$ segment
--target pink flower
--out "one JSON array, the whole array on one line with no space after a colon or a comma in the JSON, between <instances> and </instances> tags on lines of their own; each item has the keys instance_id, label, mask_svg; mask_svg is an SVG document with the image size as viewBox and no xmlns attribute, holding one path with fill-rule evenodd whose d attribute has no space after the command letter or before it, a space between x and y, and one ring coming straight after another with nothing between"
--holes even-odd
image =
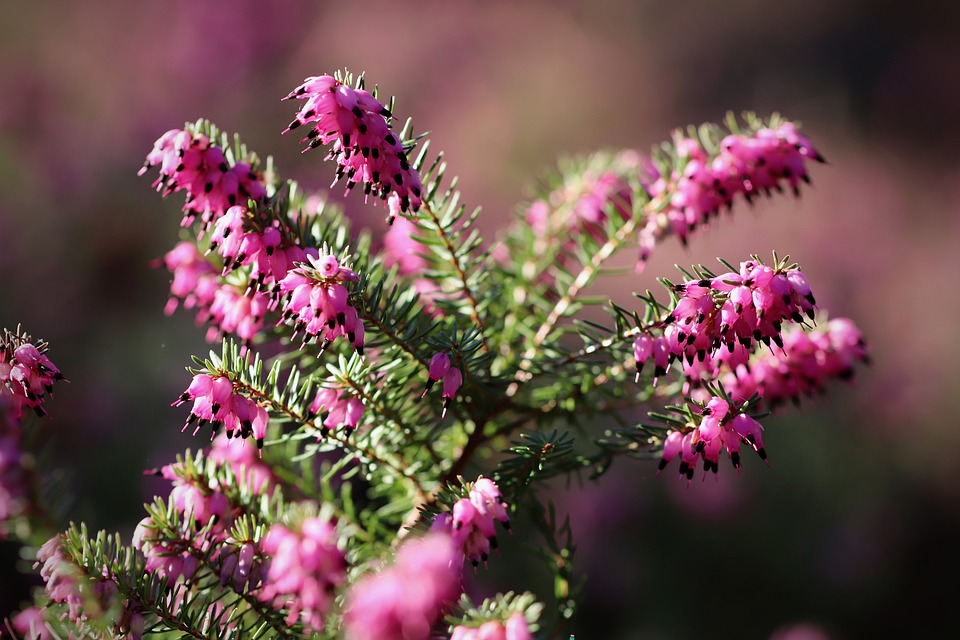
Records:
<instances>
[{"instance_id":1,"label":"pink flower","mask_svg":"<svg viewBox=\"0 0 960 640\"><path fill-rule=\"evenodd\" d=\"M418 539L409 540L400 547L393 565L378 574L362 578L345 594L343 628L347 640L427 640L442 615L460 594L460 565L457 551L449 535L437 531Z\"/></svg>"},{"instance_id":2,"label":"pink flower","mask_svg":"<svg viewBox=\"0 0 960 640\"><path fill-rule=\"evenodd\" d=\"M674 143L680 163L667 171L648 160L640 178L654 205L664 205L648 216L640 232L641 249L638 270L642 268L655 246L667 235L676 235L684 244L692 231L703 226L723 208L731 208L739 194L749 202L760 194L770 195L771 190L782 191L785 184L799 197L799 182L810 182L805 162L812 160L824 163L823 158L806 138L798 134L794 123L786 122L774 129L763 127L752 133L727 135L721 142L719 151L712 155L707 153L697 140L686 138L679 130L674 136Z\"/></svg>"},{"instance_id":3,"label":"pink flower","mask_svg":"<svg viewBox=\"0 0 960 640\"><path fill-rule=\"evenodd\" d=\"M340 428L344 429L348 436L356 429L364 412L364 406L361 399L351 395L341 388L332 388L322 387L318 391L310 407L312 413L323 416L322 423L322 429L325 433Z\"/></svg>"},{"instance_id":4,"label":"pink flower","mask_svg":"<svg viewBox=\"0 0 960 640\"><path fill-rule=\"evenodd\" d=\"M53 637L44 619L43 611L35 607L28 607L13 617L12 620L13 629L25 640L52 640Z\"/></svg>"},{"instance_id":5,"label":"pink flower","mask_svg":"<svg viewBox=\"0 0 960 640\"><path fill-rule=\"evenodd\" d=\"M425 389L421 396L422 399L428 393L435 383L447 374L451 366L450 359L446 352L438 352L430 359L428 374L428 380L426 384Z\"/></svg>"},{"instance_id":6,"label":"pink flower","mask_svg":"<svg viewBox=\"0 0 960 640\"><path fill-rule=\"evenodd\" d=\"M67 615L71 621L87 620L86 612L90 606L91 600L102 609L108 609L117 593L117 584L106 576L95 577L87 575L84 571L64 550L61 534L57 534L41 546L37 553L37 562L34 566L40 566L40 574L45 583L45 588L50 600L66 604L68 608Z\"/></svg>"},{"instance_id":7,"label":"pink flower","mask_svg":"<svg viewBox=\"0 0 960 640\"><path fill-rule=\"evenodd\" d=\"M318 631L323 629L325 617L333 603L335 591L345 582L347 565L343 551L339 547L339 539L333 522L316 517L304 519L298 528L291 529L279 524L273 524L261 542L262 554L270 559L263 580L263 586L258 596L262 600L271 603L274 608L288 610L287 624L293 625L299 617L305 626Z\"/></svg>"},{"instance_id":8,"label":"pink flower","mask_svg":"<svg viewBox=\"0 0 960 640\"><path fill-rule=\"evenodd\" d=\"M317 257L309 256L310 266L291 269L279 284L283 302L283 316L281 322L293 320L294 324L294 336L302 331L305 333L304 342L311 339L322 341L321 351L338 337L345 337L362 356L365 330L357 309L349 303L349 292L343 283L359 281L359 276L351 270L340 265L336 257L328 254L321 254Z\"/></svg>"},{"instance_id":9,"label":"pink flower","mask_svg":"<svg viewBox=\"0 0 960 640\"><path fill-rule=\"evenodd\" d=\"M233 206L228 209L225 214L216 221L210 247L224 258L223 275L241 266L251 265L249 276L251 289L262 290L264 285L278 282L283 279L296 263L307 261L307 252L284 236L275 224L264 225L257 221L249 210L241 206Z\"/></svg>"},{"instance_id":10,"label":"pink flower","mask_svg":"<svg viewBox=\"0 0 960 640\"><path fill-rule=\"evenodd\" d=\"M767 458L762 439L762 425L749 415L735 411L723 398L713 397L701 411L701 417L698 423L692 424L682 430L669 432L664 440L662 455L658 468L657 475L679 454L681 458L680 476L692 480L698 459L702 457L704 471L717 473L719 469L719 457L724 450L739 473L741 444L745 443L757 453L760 458L766 462Z\"/></svg>"},{"instance_id":11,"label":"pink flower","mask_svg":"<svg viewBox=\"0 0 960 640\"><path fill-rule=\"evenodd\" d=\"M455 626L452 630L450 640L533 640L534 637L529 628L529 624L523 614L514 612L505 623L499 620L488 620L477 627L462 625Z\"/></svg>"},{"instance_id":12,"label":"pink flower","mask_svg":"<svg viewBox=\"0 0 960 640\"><path fill-rule=\"evenodd\" d=\"M353 89L332 76L309 77L284 98L306 100L284 133L300 126L315 123L302 142L310 141L307 150L323 145L332 145L327 157L338 163L337 180L345 178L348 191L359 183L364 184L364 195L385 199L392 193L397 194L402 212L418 210L421 204L421 182L418 172L409 164L403 144L390 129L390 112L370 93L361 89Z\"/></svg>"},{"instance_id":13,"label":"pink flower","mask_svg":"<svg viewBox=\"0 0 960 640\"><path fill-rule=\"evenodd\" d=\"M277 488L276 480L270 467L261 462L256 450L245 440L237 438L230 439L224 434L220 434L214 440L211 448L207 453L207 458L216 462L232 471L238 485L246 485L255 495L270 494Z\"/></svg>"},{"instance_id":14,"label":"pink flower","mask_svg":"<svg viewBox=\"0 0 960 640\"><path fill-rule=\"evenodd\" d=\"M455 503L451 513L441 513L434 518L433 529L449 533L453 541L475 568L488 559L490 549L497 549L495 522L499 522L509 531L510 527L509 516L507 512L508 505L503 499L499 489L493 481L481 476L470 489L468 498L462 498Z\"/></svg>"},{"instance_id":15,"label":"pink flower","mask_svg":"<svg viewBox=\"0 0 960 640\"><path fill-rule=\"evenodd\" d=\"M457 391L461 386L463 378L460 368L451 366L443 376L443 387L442 391L443 403L441 418L445 417L446 412L451 402L455 399Z\"/></svg>"},{"instance_id":16,"label":"pink flower","mask_svg":"<svg viewBox=\"0 0 960 640\"><path fill-rule=\"evenodd\" d=\"M173 280L171 284L171 297L164 311L168 316L176 309L178 302L182 300L186 309L207 310L212 303L219 285L214 267L202 256L193 243L184 241L180 243L163 257L163 263L173 274Z\"/></svg>"},{"instance_id":17,"label":"pink flower","mask_svg":"<svg viewBox=\"0 0 960 640\"><path fill-rule=\"evenodd\" d=\"M720 380L734 401L743 402L757 392L767 407L775 408L788 400L798 404L803 396L811 397L823 392L828 382L834 379L850 379L854 374L854 365L858 362L869 362L868 349L862 334L853 322L845 318L836 318L827 323L826 328L806 329L799 327L789 327L782 333L782 347L752 354L738 344L733 353L724 347L713 353L699 369L685 367L688 390L700 386L706 381Z\"/></svg>"},{"instance_id":18,"label":"pink flower","mask_svg":"<svg viewBox=\"0 0 960 640\"><path fill-rule=\"evenodd\" d=\"M188 388L171 406L178 406L186 402L193 401L193 406L184 429L193 422L197 423L195 432L207 423L211 424L214 435L222 425L227 438L232 438L236 435L241 438L254 437L258 448L262 448L269 419L266 410L255 401L237 392L232 381L224 375L196 374Z\"/></svg>"},{"instance_id":19,"label":"pink flower","mask_svg":"<svg viewBox=\"0 0 960 640\"><path fill-rule=\"evenodd\" d=\"M199 216L205 227L214 221L232 206L245 202L249 199L259 200L266 197L266 189L259 174L249 165L243 162L231 163L221 148L211 142L207 136L187 130L170 130L158 139L140 171L139 176L154 167L159 167L160 176L152 185L164 195L183 190L187 195L182 226L188 226Z\"/></svg>"},{"instance_id":20,"label":"pink flower","mask_svg":"<svg viewBox=\"0 0 960 640\"><path fill-rule=\"evenodd\" d=\"M32 410L39 416L45 416L43 405L45 397L52 393L54 382L62 380L63 376L59 370L46 355L47 345L41 341L35 345L29 336L4 329L0 334L0 395L6 396L4 414L0 418L4 420L9 416L19 421L27 410Z\"/></svg>"}]
</instances>

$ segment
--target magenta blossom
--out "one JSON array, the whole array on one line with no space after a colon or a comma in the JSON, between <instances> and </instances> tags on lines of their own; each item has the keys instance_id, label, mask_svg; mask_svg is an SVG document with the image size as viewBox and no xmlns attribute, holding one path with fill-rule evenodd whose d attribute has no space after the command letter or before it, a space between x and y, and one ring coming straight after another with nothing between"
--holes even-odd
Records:
<instances>
[{"instance_id":1,"label":"magenta blossom","mask_svg":"<svg viewBox=\"0 0 960 640\"><path fill-rule=\"evenodd\" d=\"M248 199L259 200L266 197L266 189L259 174L250 165L241 162L231 163L221 147L211 143L207 136L187 130L170 130L158 139L140 171L140 176L154 166L159 167L160 177L152 184L164 195L183 190L187 194L182 225L187 226L199 217L206 227L234 205L245 203Z\"/></svg>"},{"instance_id":2,"label":"magenta blossom","mask_svg":"<svg viewBox=\"0 0 960 640\"><path fill-rule=\"evenodd\" d=\"M302 331L305 335L304 340L321 340L321 351L340 336L345 337L361 356L363 351L365 328L357 310L349 301L349 292L343 283L359 281L359 277L355 272L341 265L335 256L322 253L318 257L309 256L310 266L294 267L278 285L283 301L283 316L280 322L292 320L294 324L294 336Z\"/></svg>"},{"instance_id":3,"label":"magenta blossom","mask_svg":"<svg viewBox=\"0 0 960 640\"><path fill-rule=\"evenodd\" d=\"M390 128L391 113L370 93L362 89L353 89L332 76L326 75L309 78L284 98L306 100L284 133L307 124L314 123L303 142L309 141L307 150L324 145L332 145L327 158L338 162L337 180L345 178L348 191L358 184L363 183L365 196L387 199L393 192L398 196L402 212L419 210L421 203L421 182L418 172L409 163L404 146Z\"/></svg>"},{"instance_id":4,"label":"magenta blossom","mask_svg":"<svg viewBox=\"0 0 960 640\"><path fill-rule=\"evenodd\" d=\"M653 250L665 236L676 235L685 244L690 233L703 226L722 209L731 207L739 194L749 202L761 194L770 195L772 190L781 191L786 185L799 197L799 183L811 181L805 164L809 161L825 162L823 158L807 139L798 133L793 123L786 122L773 129L766 126L751 134L730 134L721 141L719 151L712 156L697 141L677 132L674 137L674 144L681 163L666 176L651 162L647 162L641 179L656 211L648 216L640 232L640 257L637 267L642 269Z\"/></svg>"},{"instance_id":5,"label":"magenta blossom","mask_svg":"<svg viewBox=\"0 0 960 640\"><path fill-rule=\"evenodd\" d=\"M215 435L221 426L229 439L235 436L242 438L254 437L258 448L262 448L269 417L265 409L252 399L243 395L236 390L232 381L224 375L197 374L188 388L171 406L178 406L186 402L193 401L193 406L184 429L192 423L196 421L196 431L209 422Z\"/></svg>"},{"instance_id":6,"label":"magenta blossom","mask_svg":"<svg viewBox=\"0 0 960 640\"><path fill-rule=\"evenodd\" d=\"M311 412L318 415L322 415L322 429L324 433L341 428L349 435L358 425L364 411L364 406L361 399L346 392L341 388L330 388L324 387L319 389L310 407Z\"/></svg>"},{"instance_id":7,"label":"magenta blossom","mask_svg":"<svg viewBox=\"0 0 960 640\"><path fill-rule=\"evenodd\" d=\"M436 624L460 594L460 556L448 534L434 531L422 538L407 541L400 548L393 564L378 574L362 578L345 594L343 628L347 640L426 640L430 638Z\"/></svg>"},{"instance_id":8,"label":"magenta blossom","mask_svg":"<svg viewBox=\"0 0 960 640\"><path fill-rule=\"evenodd\" d=\"M472 487L467 498L462 498L455 503L451 512L438 514L434 520L433 529L449 533L453 541L474 567L487 561L491 549L497 549L495 522L500 522L505 529L510 530L510 523L507 511L508 505L503 499L499 489L493 481L481 476Z\"/></svg>"},{"instance_id":9,"label":"magenta blossom","mask_svg":"<svg viewBox=\"0 0 960 640\"><path fill-rule=\"evenodd\" d=\"M287 623L291 625L299 618L308 627L318 631L323 629L325 617L333 603L335 592L345 581L347 567L344 553L339 547L339 539L333 521L313 517L305 519L295 530L279 524L273 524L261 543L264 556L270 558L263 581L263 586L258 596L261 600L271 603L274 608L288 610Z\"/></svg>"}]
</instances>

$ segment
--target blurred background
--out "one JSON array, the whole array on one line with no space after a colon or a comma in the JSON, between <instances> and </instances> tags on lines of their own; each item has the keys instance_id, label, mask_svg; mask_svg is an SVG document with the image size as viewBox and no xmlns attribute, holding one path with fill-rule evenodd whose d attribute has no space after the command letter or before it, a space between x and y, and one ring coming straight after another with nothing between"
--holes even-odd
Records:
<instances>
[{"instance_id":1,"label":"blurred background","mask_svg":"<svg viewBox=\"0 0 960 640\"><path fill-rule=\"evenodd\" d=\"M0 324L47 339L70 384L59 386L44 433L78 498L69 517L129 536L157 485L141 473L200 443L179 432L184 412L168 408L187 383L188 356L209 350L190 313L163 316L169 277L149 264L177 242L180 196L163 202L136 173L159 134L202 116L241 136L260 155L274 154L282 174L324 188L333 176L319 155L300 156L297 138L279 138L295 107L278 100L305 77L349 67L397 98L397 114L432 134L434 149L444 149L468 204L483 205L482 227L490 236L512 218L538 175L561 155L606 148L647 150L680 125L721 120L726 110L778 111L799 122L831 164L812 168L813 184L799 201L781 197L723 218L684 249L673 239L656 251L645 273L615 287L643 290L681 264L780 251L799 261L831 315L854 317L872 343L874 365L799 412L786 412L766 420L771 469L749 459L741 478L725 467L716 483L695 481L689 489L649 463L620 462L601 485L557 487L578 539L577 571L590 579L572 629L578 639L916 637L952 628L953 582L960 565L960 432L951 401L960 393L957 277L960 273L960 37L960 4L854 0L775 3L758 0L659 2L653 0L310 3L250 0L83 3L43 0L6 4L0 29ZM17 548L0 544L0 617L18 607L26 586L14 569ZM378 224L383 215L354 198L345 203L350 212ZM501 567L490 574L498 586L527 587Z\"/></svg>"}]
</instances>

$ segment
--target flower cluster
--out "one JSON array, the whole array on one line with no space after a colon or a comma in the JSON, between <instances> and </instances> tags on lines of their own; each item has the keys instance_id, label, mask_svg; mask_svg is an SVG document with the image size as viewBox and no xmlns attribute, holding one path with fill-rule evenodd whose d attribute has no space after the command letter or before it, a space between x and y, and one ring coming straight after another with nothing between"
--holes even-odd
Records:
<instances>
[{"instance_id":1,"label":"flower cluster","mask_svg":"<svg viewBox=\"0 0 960 640\"><path fill-rule=\"evenodd\" d=\"M45 354L47 349L46 343L33 344L28 336L4 330L0 335L0 396L6 396L8 404L7 408L16 419L21 419L27 410L32 410L39 416L45 415L43 404L44 398L52 392L54 382L64 379L61 373Z\"/></svg>"},{"instance_id":2,"label":"flower cluster","mask_svg":"<svg viewBox=\"0 0 960 640\"><path fill-rule=\"evenodd\" d=\"M513 613L505 623L497 620L486 621L477 627L462 625L455 626L452 630L450 640L535 640L527 621L522 613Z\"/></svg>"},{"instance_id":3,"label":"flower cluster","mask_svg":"<svg viewBox=\"0 0 960 640\"><path fill-rule=\"evenodd\" d=\"M216 555L233 521L233 509L226 495L208 483L202 475L192 473L180 463L163 466L157 473L174 484L170 494L170 502L179 515L180 529L171 537L149 517L144 518L138 525L134 534L133 546L141 550L146 558L146 572L158 572L174 583L180 578L189 582L200 567L200 556L211 551ZM186 527L190 523L194 524L192 528Z\"/></svg>"},{"instance_id":4,"label":"flower cluster","mask_svg":"<svg viewBox=\"0 0 960 640\"><path fill-rule=\"evenodd\" d=\"M473 485L469 492L469 497L462 498L454 504L451 512L438 514L434 520L433 529L450 533L453 541L475 568L487 560L491 549L497 549L495 522L499 521L507 531L511 528L507 511L508 505L504 500L496 483L489 479L481 476Z\"/></svg>"},{"instance_id":5,"label":"flower cluster","mask_svg":"<svg viewBox=\"0 0 960 640\"><path fill-rule=\"evenodd\" d=\"M256 449L245 440L237 438L230 438L225 434L220 434L214 440L210 449L206 455L207 459L214 461L221 467L229 469L235 478L237 485L247 487L254 495L272 494L277 488L277 480L270 466L264 464L259 457Z\"/></svg>"},{"instance_id":6,"label":"flower cluster","mask_svg":"<svg viewBox=\"0 0 960 640\"><path fill-rule=\"evenodd\" d=\"M741 263L739 273L729 272L714 277L688 281L674 286L680 298L665 322L666 326L661 337L643 333L634 341L634 356L639 374L646 362L652 359L655 366L655 378L665 373L674 359L691 365L696 361L704 363L709 355L735 362L754 349L757 343L783 345L782 329L785 320L801 323L814 317L815 300L806 277L796 268L771 267L752 259Z\"/></svg>"},{"instance_id":7,"label":"flower cluster","mask_svg":"<svg viewBox=\"0 0 960 640\"><path fill-rule=\"evenodd\" d=\"M719 469L719 458L722 451L726 451L733 465L739 472L741 443L745 443L755 451L763 461L767 460L762 438L762 425L752 417L737 410L722 398L714 397L701 409L699 423L685 430L670 432L664 441L662 456L658 468L658 475L678 454L680 458L680 475L692 480L698 459L702 457L704 471L717 473Z\"/></svg>"},{"instance_id":8,"label":"flower cluster","mask_svg":"<svg viewBox=\"0 0 960 640\"><path fill-rule=\"evenodd\" d=\"M428 381L420 398L424 398L436 382L442 379L443 383L442 393L443 403L441 418L445 417L449 405L455 398L458 390L462 384L463 376L460 368L452 365L449 357L446 352L437 352L431 359L428 370Z\"/></svg>"},{"instance_id":9,"label":"flower cluster","mask_svg":"<svg viewBox=\"0 0 960 640\"><path fill-rule=\"evenodd\" d=\"M422 538L407 541L400 547L393 565L378 574L361 578L346 595L343 626L347 640L427 640L442 614L459 595L461 574L459 555L449 535L435 531Z\"/></svg>"},{"instance_id":10,"label":"flower cluster","mask_svg":"<svg viewBox=\"0 0 960 640\"><path fill-rule=\"evenodd\" d=\"M59 534L46 542L38 549L36 566L40 566L40 576L44 580L46 592L51 601L67 604L66 614L71 621L85 620L109 608L118 591L116 582L105 576L93 577L86 574L69 556L63 548L63 541Z\"/></svg>"},{"instance_id":11,"label":"flower cluster","mask_svg":"<svg viewBox=\"0 0 960 640\"><path fill-rule=\"evenodd\" d=\"M223 282L212 265L206 260L193 243L181 242L163 257L163 264L174 274L171 286L171 296L165 308L165 314L170 315L182 300L186 309L198 309L197 322L211 324L206 336L208 341L214 341L224 334L233 333L248 345L261 330L270 301L267 296L259 292L247 292L243 286Z\"/></svg>"},{"instance_id":12,"label":"flower cluster","mask_svg":"<svg viewBox=\"0 0 960 640\"><path fill-rule=\"evenodd\" d=\"M288 610L287 624L292 625L299 617L307 627L317 630L323 629L323 619L331 607L336 589L346 581L346 560L343 552L339 547L339 540L333 521L313 516L302 521L297 531L278 524L273 524L261 542L262 553L270 559L265 572L262 589L257 597L272 604L273 608Z\"/></svg>"},{"instance_id":13,"label":"flower cluster","mask_svg":"<svg viewBox=\"0 0 960 640\"><path fill-rule=\"evenodd\" d=\"M332 145L328 158L338 163L337 180L345 178L347 191L363 182L365 195L386 199L394 192L398 195L402 212L419 210L422 202L421 193L422 186L418 172L410 165L403 144L390 129L389 120L393 116L372 94L362 89L353 89L332 76L324 75L309 78L284 98L306 100L285 132L315 122L303 142L309 141L308 150L323 145Z\"/></svg>"},{"instance_id":14,"label":"flower cluster","mask_svg":"<svg viewBox=\"0 0 960 640\"><path fill-rule=\"evenodd\" d=\"M854 363L869 361L867 345L858 327L848 318L837 318L829 321L824 329L804 330L797 326L783 333L783 347L745 357L741 353L731 358L725 350L695 367L685 367L689 386L697 385L705 378L709 380L719 379L732 399L737 402L744 402L756 393L770 408L775 407L789 400L798 403L803 396L812 396L823 391L827 381L834 379L850 379L854 374Z\"/></svg>"},{"instance_id":15,"label":"flower cluster","mask_svg":"<svg viewBox=\"0 0 960 640\"><path fill-rule=\"evenodd\" d=\"M363 323L356 310L349 302L349 293L344 282L358 282L359 277L355 272L341 265L335 256L323 253L317 257L309 256L310 267L304 266L292 269L279 284L283 302L283 321L294 319L294 336L302 331L306 334L304 342L311 339L322 341L321 352L338 337L343 336L354 346L358 354L362 355L365 331Z\"/></svg>"},{"instance_id":16,"label":"flower cluster","mask_svg":"<svg viewBox=\"0 0 960 640\"><path fill-rule=\"evenodd\" d=\"M299 246L290 242L284 235L276 223L265 225L258 224L249 210L242 206L232 206L216 221L210 245L224 260L223 275L241 266L251 265L250 280L252 289L262 289L265 284L278 282L283 279L296 263L307 261L307 252Z\"/></svg>"},{"instance_id":17,"label":"flower cluster","mask_svg":"<svg viewBox=\"0 0 960 640\"><path fill-rule=\"evenodd\" d=\"M212 143L207 136L188 129L167 131L155 143L139 173L141 176L152 167L159 167L159 177L153 184L164 196L182 190L186 192L187 199L183 209L184 213L183 226L189 225L199 216L206 227L230 207L250 199L259 200L266 197L266 189L258 173L248 164L243 162L231 163L222 148Z\"/></svg>"},{"instance_id":18,"label":"flower cluster","mask_svg":"<svg viewBox=\"0 0 960 640\"><path fill-rule=\"evenodd\" d=\"M7 535L6 521L24 512L29 502L29 485L21 445L24 421L31 412L39 416L47 415L43 403L50 396L55 382L63 379L62 374L46 355L47 345L42 341L33 342L29 335L3 329L0 333L0 540Z\"/></svg>"},{"instance_id":19,"label":"flower cluster","mask_svg":"<svg viewBox=\"0 0 960 640\"><path fill-rule=\"evenodd\" d=\"M227 439L237 436L241 438L254 437L258 448L262 448L268 422L268 412L255 401L237 392L232 381L226 375L212 375L200 373L196 375L187 389L171 406L178 406L189 401L193 401L193 406L184 429L192 423L196 421L196 431L209 422L215 435L222 425Z\"/></svg>"},{"instance_id":20,"label":"flower cluster","mask_svg":"<svg viewBox=\"0 0 960 640\"><path fill-rule=\"evenodd\" d=\"M737 195L743 195L748 202L760 194L770 194L771 190L782 191L785 183L799 196L799 182L810 182L805 162L812 160L823 162L823 158L806 137L799 134L794 123L786 122L774 128L763 127L750 134L730 134L722 139L718 153L712 155L695 139L675 133L674 146L681 162L679 167L665 174L652 161L648 161L641 179L657 213L650 215L640 233L640 257L638 268L642 267L660 240L671 233L685 243L691 231L705 224L724 207L731 207Z\"/></svg>"},{"instance_id":21,"label":"flower cluster","mask_svg":"<svg viewBox=\"0 0 960 640\"><path fill-rule=\"evenodd\" d=\"M341 387L320 387L310 406L310 410L315 414L322 416L322 430L326 433L342 428L348 436L357 427L364 411L364 406L362 400L345 392Z\"/></svg>"}]
</instances>

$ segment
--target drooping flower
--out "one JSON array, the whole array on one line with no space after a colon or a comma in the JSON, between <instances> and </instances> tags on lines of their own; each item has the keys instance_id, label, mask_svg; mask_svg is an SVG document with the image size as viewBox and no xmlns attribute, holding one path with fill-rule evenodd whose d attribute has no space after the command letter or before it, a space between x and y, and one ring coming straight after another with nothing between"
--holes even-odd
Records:
<instances>
[{"instance_id":1,"label":"drooping flower","mask_svg":"<svg viewBox=\"0 0 960 640\"><path fill-rule=\"evenodd\" d=\"M335 591L345 582L347 566L344 553L340 548L339 541L334 522L318 517L305 518L298 528L289 528L280 524L273 524L261 542L262 554L270 559L263 578L263 586L257 597L271 603L274 608L288 611L287 623L291 625L299 618L306 627L319 631L324 627L324 619L333 602Z\"/></svg>"},{"instance_id":2,"label":"drooping flower","mask_svg":"<svg viewBox=\"0 0 960 640\"><path fill-rule=\"evenodd\" d=\"M314 414L323 416L322 423L322 429L327 432L342 428L348 436L358 425L364 411L364 406L362 400L339 387L320 387L309 408Z\"/></svg>"},{"instance_id":3,"label":"drooping flower","mask_svg":"<svg viewBox=\"0 0 960 640\"><path fill-rule=\"evenodd\" d=\"M40 566L40 575L45 584L45 589L51 601L67 604L67 615L71 621L86 620L109 608L118 591L117 583L105 576L90 576L64 551L62 535L57 534L38 549L36 566Z\"/></svg>"},{"instance_id":4,"label":"drooping flower","mask_svg":"<svg viewBox=\"0 0 960 640\"><path fill-rule=\"evenodd\" d=\"M194 401L185 428L196 421L196 431L209 422L215 435L221 426L227 438L239 437L241 438L254 437L258 448L262 448L269 417L266 410L254 400L245 396L236 390L232 381L226 375L212 375L203 373L195 375L189 387L171 406L178 406L186 402Z\"/></svg>"},{"instance_id":5,"label":"drooping flower","mask_svg":"<svg viewBox=\"0 0 960 640\"><path fill-rule=\"evenodd\" d=\"M447 410L452 402L455 398L458 390L462 384L463 379L463 375L459 367L451 366L447 372L443 375L443 387L442 391L443 403L441 418L445 417Z\"/></svg>"},{"instance_id":6,"label":"drooping flower","mask_svg":"<svg viewBox=\"0 0 960 640\"><path fill-rule=\"evenodd\" d=\"M798 404L802 397L812 397L822 392L829 381L835 379L847 380L854 376L854 363L869 361L868 349L861 332L852 321L846 318L836 318L829 321L825 328L807 330L797 327L784 332L782 348L756 354L749 362L715 367L712 378L721 380L731 397L741 402L757 393L766 406L774 408L788 400Z\"/></svg>"},{"instance_id":7,"label":"drooping flower","mask_svg":"<svg viewBox=\"0 0 960 640\"><path fill-rule=\"evenodd\" d=\"M307 252L284 235L275 223L267 225L259 223L245 206L235 206L228 209L225 214L216 221L211 240L211 249L216 251L224 260L223 275L241 266L251 265L249 276L252 290L262 290L266 285L276 283L283 279L297 262L307 262Z\"/></svg>"},{"instance_id":8,"label":"drooping flower","mask_svg":"<svg viewBox=\"0 0 960 640\"><path fill-rule=\"evenodd\" d=\"M343 628L347 640L427 640L442 615L460 595L461 561L455 545L447 533L433 532L421 538L406 541L400 548L393 564L378 574L361 578L345 596Z\"/></svg>"},{"instance_id":9,"label":"drooping flower","mask_svg":"<svg viewBox=\"0 0 960 640\"><path fill-rule=\"evenodd\" d=\"M449 355L445 352L437 352L432 357L429 364L428 373L428 380L421 398L425 397L436 382L445 376L450 369L451 365Z\"/></svg>"},{"instance_id":10,"label":"drooping flower","mask_svg":"<svg viewBox=\"0 0 960 640\"><path fill-rule=\"evenodd\" d=\"M294 321L294 336L302 331L305 335L304 340L321 340L321 351L340 336L345 337L354 347L359 355L363 354L365 328L356 308L349 303L349 294L344 282L358 282L359 277L355 272L341 265L335 256L322 252L318 257L308 256L310 265L293 268L279 284L282 300L283 316L281 322L290 320Z\"/></svg>"},{"instance_id":11,"label":"drooping flower","mask_svg":"<svg viewBox=\"0 0 960 640\"><path fill-rule=\"evenodd\" d=\"M672 431L666 435L657 474L679 455L681 460L679 471L681 477L686 476L689 482L693 478L698 460L702 458L704 472L718 473L720 455L724 450L739 473L740 465L740 448L742 443L753 449L763 461L768 461L762 438L762 426L754 417L733 408L725 399L713 397L701 411L699 421L681 430Z\"/></svg>"},{"instance_id":12,"label":"drooping flower","mask_svg":"<svg viewBox=\"0 0 960 640\"><path fill-rule=\"evenodd\" d=\"M335 77L326 75L308 78L284 98L306 100L284 133L304 125L313 125L302 142L309 142L307 149L331 144L327 158L336 161L338 165L336 181L345 178L347 192L358 184L364 184L364 195L386 200L393 193L397 194L402 212L416 211L420 208L422 186L418 172L409 163L404 146L390 128L391 113L372 94L362 89L351 88Z\"/></svg>"},{"instance_id":13,"label":"drooping flower","mask_svg":"<svg viewBox=\"0 0 960 640\"><path fill-rule=\"evenodd\" d=\"M452 629L450 640L534 640L529 624L522 613L514 613L504 622L500 620L489 620L482 623L478 626L458 625Z\"/></svg>"},{"instance_id":14,"label":"drooping flower","mask_svg":"<svg viewBox=\"0 0 960 640\"><path fill-rule=\"evenodd\" d=\"M489 479L481 476L470 488L469 497L462 498L454 504L451 512L438 514L434 520L433 529L449 533L453 541L475 568L487 560L491 549L497 549L497 543L495 523L500 522L505 529L510 530L508 505L504 500L496 483Z\"/></svg>"},{"instance_id":15,"label":"drooping flower","mask_svg":"<svg viewBox=\"0 0 960 640\"><path fill-rule=\"evenodd\" d=\"M17 420L21 419L27 410L32 410L39 416L45 415L43 404L45 397L52 393L54 382L62 380L63 376L59 370L46 355L47 345L41 340L35 345L30 336L4 329L0 334L0 394L7 395L6 408Z\"/></svg>"},{"instance_id":16,"label":"drooping flower","mask_svg":"<svg viewBox=\"0 0 960 640\"><path fill-rule=\"evenodd\" d=\"M206 227L226 212L228 208L245 202L249 199L258 200L266 197L266 189L259 174L247 163L230 161L222 148L212 143L209 138L188 128L183 130L174 129L163 134L156 142L138 175L142 175L151 168L159 167L160 176L152 185L164 195L183 190L187 194L182 225L189 226L198 216Z\"/></svg>"},{"instance_id":17,"label":"drooping flower","mask_svg":"<svg viewBox=\"0 0 960 640\"><path fill-rule=\"evenodd\" d=\"M798 133L794 123L784 122L775 128L763 127L752 133L727 135L721 142L719 150L715 154L708 153L698 141L678 132L674 136L674 145L679 162L665 172L652 161L646 161L640 178L651 201L651 210L640 232L640 257L637 268L641 269L658 243L667 236L675 235L685 244L690 233L705 224L723 208L731 208L737 196L741 195L749 202L761 194L770 195L772 190L781 191L787 186L799 197L799 182L810 182L806 164L810 160L824 162L823 158L808 139Z\"/></svg>"}]
</instances>

